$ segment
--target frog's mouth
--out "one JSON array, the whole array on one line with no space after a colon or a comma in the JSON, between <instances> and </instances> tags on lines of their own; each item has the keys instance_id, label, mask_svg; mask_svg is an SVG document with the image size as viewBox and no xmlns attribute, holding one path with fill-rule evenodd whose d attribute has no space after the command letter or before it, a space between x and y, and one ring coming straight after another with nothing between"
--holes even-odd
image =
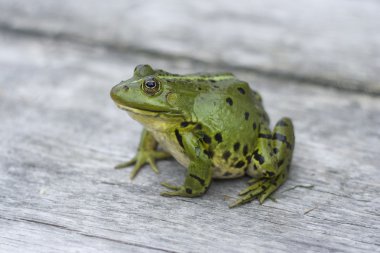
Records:
<instances>
[{"instance_id":1,"label":"frog's mouth","mask_svg":"<svg viewBox=\"0 0 380 253\"><path fill-rule=\"evenodd\" d=\"M148 117L164 117L173 118L182 117L182 114L178 113L180 112L172 111L168 111L160 110L162 111L157 110L153 111L154 110L147 110L130 107L116 103L117 107L130 113Z\"/></svg>"}]
</instances>

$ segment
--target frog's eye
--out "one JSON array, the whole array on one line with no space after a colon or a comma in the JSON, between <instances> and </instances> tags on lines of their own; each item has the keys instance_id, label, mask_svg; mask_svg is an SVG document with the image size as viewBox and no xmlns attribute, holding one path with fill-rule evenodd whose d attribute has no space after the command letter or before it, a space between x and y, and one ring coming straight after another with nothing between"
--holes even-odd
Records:
<instances>
[{"instance_id":1,"label":"frog's eye","mask_svg":"<svg viewBox=\"0 0 380 253\"><path fill-rule=\"evenodd\" d=\"M146 79L143 84L143 88L144 92L150 95L155 95L160 90L160 86L159 82L155 79L153 78L149 78L151 79Z\"/></svg>"}]
</instances>

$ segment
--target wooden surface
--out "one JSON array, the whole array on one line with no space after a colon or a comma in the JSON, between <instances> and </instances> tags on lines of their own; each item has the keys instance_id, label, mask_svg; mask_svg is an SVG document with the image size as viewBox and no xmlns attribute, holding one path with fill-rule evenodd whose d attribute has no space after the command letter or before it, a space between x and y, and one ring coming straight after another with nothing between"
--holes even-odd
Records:
<instances>
[{"instance_id":1,"label":"wooden surface","mask_svg":"<svg viewBox=\"0 0 380 253\"><path fill-rule=\"evenodd\" d=\"M285 1L279 6L273 1L256 1L256 8L248 9L248 1L239 6L226 3L215 10L213 5L194 1L180 5L171 1L151 2L143 5L136 1L111 1L107 5L100 1L83 1L67 1L63 4L55 1L10 1L0 0L0 252L217 252L333 252L380 252L380 133L379 36L374 32L379 26L379 20L374 18L380 7L376 1L317 1L311 1L310 5L300 1ZM228 204L245 185L246 179L215 181L206 196L192 199L159 197L160 181L182 182L186 170L173 160L158 163L161 174L156 175L148 168L143 169L133 182L128 179L129 170L115 171L112 166L133 156L137 146L141 126L115 107L108 95L111 86L130 76L135 65L145 63L177 73L200 71L231 70L262 94L265 106L273 122L283 116L292 117L296 130L296 149L289 181L275 193L276 202L268 201L261 205L256 202L234 209L228 209ZM315 186L311 189L299 188L286 191L297 185Z\"/></svg>"},{"instance_id":2,"label":"wooden surface","mask_svg":"<svg viewBox=\"0 0 380 253\"><path fill-rule=\"evenodd\" d=\"M233 1L219 0L207 2L200 0L179 2L175 0L155 0L141 1L109 0L105 1L81 0L68 0L64 1L46 0L25 1L21 0L0 0L0 26L4 29L23 31L46 35L57 38L63 38L120 48L136 52L149 52L156 56L181 57L214 64L231 69L247 69L267 76L315 83L321 85L338 87L346 89L380 95L379 77L380 61L380 17L380 2L372 0L295 0L291 1L263 0L245 0Z\"/></svg>"}]
</instances>

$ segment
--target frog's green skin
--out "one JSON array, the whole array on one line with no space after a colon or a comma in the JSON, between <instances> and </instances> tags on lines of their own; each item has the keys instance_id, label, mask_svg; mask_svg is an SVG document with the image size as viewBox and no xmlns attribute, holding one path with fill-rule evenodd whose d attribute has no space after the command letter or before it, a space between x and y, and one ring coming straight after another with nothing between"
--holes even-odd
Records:
<instances>
[{"instance_id":1,"label":"frog's green skin","mask_svg":"<svg viewBox=\"0 0 380 253\"><path fill-rule=\"evenodd\" d=\"M180 163L188 169L183 186L174 186L167 183L161 184L171 190L160 194L164 196L176 196L193 197L205 194L213 178L234 178L247 175L252 177L247 188L240 192L240 197L229 207L234 207L258 198L261 203L285 181L288 174L294 146L294 136L292 123L290 119L284 118L277 122L273 131L269 130L269 119L263 108L260 95L250 89L247 83L238 79L231 73L178 75L159 70L154 70L148 65L140 65L135 68L133 77L113 87L111 91L111 97L119 107L127 111L132 118L140 122L144 127L137 156L130 161L116 166L120 168L135 164L131 177L132 179L144 164L149 163L154 171L158 172L154 161L172 156ZM164 151L157 150L158 144L162 146Z\"/></svg>"}]
</instances>

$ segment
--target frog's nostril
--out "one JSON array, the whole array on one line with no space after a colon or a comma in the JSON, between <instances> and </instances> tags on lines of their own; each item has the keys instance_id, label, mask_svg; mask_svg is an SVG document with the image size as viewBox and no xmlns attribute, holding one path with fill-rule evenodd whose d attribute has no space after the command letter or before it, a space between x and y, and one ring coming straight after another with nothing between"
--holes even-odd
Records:
<instances>
[{"instance_id":1,"label":"frog's nostril","mask_svg":"<svg viewBox=\"0 0 380 253\"><path fill-rule=\"evenodd\" d=\"M123 88L125 91L128 91L129 89L130 88L126 85L124 85Z\"/></svg>"}]
</instances>

